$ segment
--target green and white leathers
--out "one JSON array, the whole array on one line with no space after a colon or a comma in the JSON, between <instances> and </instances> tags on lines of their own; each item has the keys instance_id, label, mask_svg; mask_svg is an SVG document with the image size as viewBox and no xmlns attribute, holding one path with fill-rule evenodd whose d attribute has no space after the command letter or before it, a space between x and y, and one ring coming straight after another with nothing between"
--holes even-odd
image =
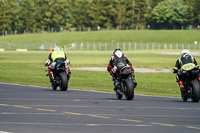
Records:
<instances>
[{"instance_id":1,"label":"green and white leathers","mask_svg":"<svg viewBox=\"0 0 200 133\"><path fill-rule=\"evenodd\" d=\"M184 71L188 71L192 69L196 66L197 66L197 63L194 57L193 57L188 53L183 53L182 55L177 61L173 70L174 70L174 74L175 73L180 69L182 69Z\"/></svg>"},{"instance_id":2,"label":"green and white leathers","mask_svg":"<svg viewBox=\"0 0 200 133\"><path fill-rule=\"evenodd\" d=\"M51 55L51 58L54 63L55 59L60 58L64 58L65 60L65 55L64 51L60 50L55 50L57 51L53 51Z\"/></svg>"}]
</instances>

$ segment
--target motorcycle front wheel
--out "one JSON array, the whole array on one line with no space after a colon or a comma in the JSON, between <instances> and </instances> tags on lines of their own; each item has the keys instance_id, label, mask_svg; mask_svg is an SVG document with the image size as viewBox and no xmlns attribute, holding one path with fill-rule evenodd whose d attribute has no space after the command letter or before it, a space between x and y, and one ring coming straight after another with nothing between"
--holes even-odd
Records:
<instances>
[{"instance_id":1,"label":"motorcycle front wheel","mask_svg":"<svg viewBox=\"0 0 200 133\"><path fill-rule=\"evenodd\" d=\"M134 88L133 81L132 80L128 78L128 79L125 80L125 94L126 100L132 100L134 97Z\"/></svg>"}]
</instances>

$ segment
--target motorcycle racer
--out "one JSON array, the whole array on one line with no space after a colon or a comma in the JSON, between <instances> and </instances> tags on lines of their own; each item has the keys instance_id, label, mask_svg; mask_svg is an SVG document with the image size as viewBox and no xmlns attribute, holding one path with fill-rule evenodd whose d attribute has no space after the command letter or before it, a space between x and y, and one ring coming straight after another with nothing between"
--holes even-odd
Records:
<instances>
[{"instance_id":1,"label":"motorcycle racer","mask_svg":"<svg viewBox=\"0 0 200 133\"><path fill-rule=\"evenodd\" d=\"M130 66L132 71L131 78L136 88L137 84L137 83L135 79L134 70L132 67L132 65L128 59L127 56L122 53L121 49L115 49L112 56L110 58L109 63L107 67L107 71L110 73L112 81L113 81L114 87L115 92L118 85L119 87L119 84L116 76L118 75L116 75L117 67L116 68L115 63L117 63L119 61L125 61L127 64L128 65Z\"/></svg>"},{"instance_id":2,"label":"motorcycle racer","mask_svg":"<svg viewBox=\"0 0 200 133\"><path fill-rule=\"evenodd\" d=\"M177 78L176 76L177 81L182 89L183 88L185 87L183 85L182 82L184 80L180 74L182 70L190 70L194 68L194 67L198 67L196 59L190 55L190 51L186 49L184 49L183 51L182 49L181 57L177 59L175 66L173 69L173 73L177 73Z\"/></svg>"},{"instance_id":3,"label":"motorcycle racer","mask_svg":"<svg viewBox=\"0 0 200 133\"><path fill-rule=\"evenodd\" d=\"M64 61L66 66L67 66L71 63L70 62L67 57L63 50L59 50L61 49L57 46L55 46L52 51L53 51L53 52L49 54L48 58L45 64L45 66L48 66L48 72L50 73L49 78L50 76L50 80L54 80L55 78L54 79L54 75L53 73L56 65L56 61ZM70 78L71 73L69 68L68 67L69 71L68 69L69 73L69 77L67 78Z\"/></svg>"}]
</instances>

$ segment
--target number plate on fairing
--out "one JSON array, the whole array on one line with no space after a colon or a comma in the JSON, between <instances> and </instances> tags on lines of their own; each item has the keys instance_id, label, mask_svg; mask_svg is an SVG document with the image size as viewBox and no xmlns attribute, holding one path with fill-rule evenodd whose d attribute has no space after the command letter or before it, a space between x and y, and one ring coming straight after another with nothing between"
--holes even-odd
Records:
<instances>
[{"instance_id":1,"label":"number plate on fairing","mask_svg":"<svg viewBox=\"0 0 200 133\"><path fill-rule=\"evenodd\" d=\"M186 71L192 70L195 66L195 64L193 63L189 63L184 65L180 68Z\"/></svg>"}]
</instances>

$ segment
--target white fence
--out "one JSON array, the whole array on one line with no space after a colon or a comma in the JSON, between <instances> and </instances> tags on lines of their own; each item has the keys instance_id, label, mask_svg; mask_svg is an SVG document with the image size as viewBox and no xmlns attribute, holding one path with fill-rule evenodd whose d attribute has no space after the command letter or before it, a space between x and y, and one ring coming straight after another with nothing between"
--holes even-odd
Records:
<instances>
[{"instance_id":1,"label":"white fence","mask_svg":"<svg viewBox=\"0 0 200 133\"><path fill-rule=\"evenodd\" d=\"M70 50L77 51L75 50L84 51L111 51L117 48L119 48L123 50L170 50L181 49L200 50L200 44L197 43L193 44L181 44L175 43L177 44L167 43L147 43L129 42L87 42L76 42L65 45L62 45L63 50ZM21 45L12 43L4 42L0 42L0 47L1 49L10 50L22 49L35 50L49 50L49 47L53 47L56 45L60 46L60 44L52 43L31 44L27 44L25 43Z\"/></svg>"},{"instance_id":2,"label":"white fence","mask_svg":"<svg viewBox=\"0 0 200 133\"><path fill-rule=\"evenodd\" d=\"M199 50L200 48L200 44L181 44L175 43L177 44L167 43L163 43L165 44L159 43L145 43L129 42L113 43L103 42L105 43L99 42L88 42L84 43L83 42L79 43L74 43L67 45L66 45L62 48L65 50L74 50L89 51L93 50L94 51L106 51L113 50L117 48L119 48L123 50L162 50L166 49L167 50L184 49L194 49Z\"/></svg>"}]
</instances>

